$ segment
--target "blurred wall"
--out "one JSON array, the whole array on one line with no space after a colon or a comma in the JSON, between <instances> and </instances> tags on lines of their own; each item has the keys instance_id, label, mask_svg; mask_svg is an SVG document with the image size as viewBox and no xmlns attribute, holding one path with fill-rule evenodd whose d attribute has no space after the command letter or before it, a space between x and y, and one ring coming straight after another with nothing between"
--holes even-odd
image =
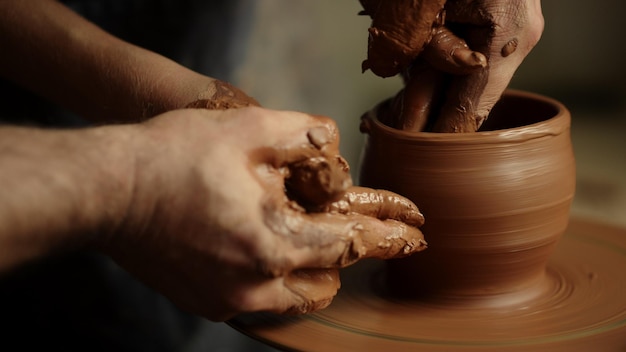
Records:
<instances>
[{"instance_id":1,"label":"blurred wall","mask_svg":"<svg viewBox=\"0 0 626 352\"><path fill-rule=\"evenodd\" d=\"M623 109L626 95L626 50L622 47L624 19L623 15L626 11L626 2L618 0L607 0L576 2L564 0L548 0L542 2L545 21L545 30L541 40L522 65L514 78L511 86L518 87L552 95L565 102L573 108L587 108L600 111Z\"/></svg>"},{"instance_id":2,"label":"blurred wall","mask_svg":"<svg viewBox=\"0 0 626 352\"><path fill-rule=\"evenodd\" d=\"M341 151L355 171L357 165L362 137L358 131L359 116L379 101L396 92L402 86L398 78L381 79L370 73L361 74L361 62L366 58L367 42L367 29L370 23L369 18L357 15L361 8L357 0L264 0L259 3L258 13L246 63L239 72L237 84L267 107L302 111L330 116L338 122L341 135Z\"/></svg>"}]
</instances>

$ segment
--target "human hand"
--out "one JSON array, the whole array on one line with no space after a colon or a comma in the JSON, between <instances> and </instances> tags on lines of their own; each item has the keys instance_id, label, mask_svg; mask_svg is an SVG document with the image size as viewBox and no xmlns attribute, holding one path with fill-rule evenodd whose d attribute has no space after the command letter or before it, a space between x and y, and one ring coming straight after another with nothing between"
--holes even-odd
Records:
<instances>
[{"instance_id":1,"label":"human hand","mask_svg":"<svg viewBox=\"0 0 626 352\"><path fill-rule=\"evenodd\" d=\"M375 257L384 259L408 255L426 247L418 227L424 221L418 209L410 201L389 192L352 187L347 165L338 153L338 132L331 119L290 112L277 112L255 107L222 111L182 110L169 112L137 126L133 140L136 164L133 195L124 221L113 235L103 240L100 247L126 269L164 294L183 309L216 320L224 320L242 312L263 311L304 313L327 306L339 287L338 268L349 265L362 258Z\"/></svg>"},{"instance_id":2,"label":"human hand","mask_svg":"<svg viewBox=\"0 0 626 352\"><path fill-rule=\"evenodd\" d=\"M401 72L405 79L405 88L395 98L386 123L394 127L406 130L426 130L440 132L472 132L479 128L508 85L515 71L540 38L544 24L539 0L438 0L422 1L402 0L393 4L381 2L380 6L403 6L412 8L411 16L395 17L399 24L393 24L394 17L388 14L386 18L376 20L376 11L371 6L378 1L361 0L369 14L373 17L372 27L383 21L383 26L395 26L402 29L390 32L399 49L388 51L396 54L393 58L385 57L391 63L403 63L390 70L389 64L378 69L389 74ZM370 36L370 46L364 68L372 66L370 58L376 58L374 41L384 36ZM381 59L375 65L385 65ZM393 14L401 12L397 8ZM410 45L422 45L416 48Z\"/></svg>"}]
</instances>

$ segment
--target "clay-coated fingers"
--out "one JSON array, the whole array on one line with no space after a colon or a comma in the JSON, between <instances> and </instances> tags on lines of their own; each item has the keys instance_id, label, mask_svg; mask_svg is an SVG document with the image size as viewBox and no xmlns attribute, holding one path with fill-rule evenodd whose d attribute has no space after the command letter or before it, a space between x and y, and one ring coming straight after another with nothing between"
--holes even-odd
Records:
<instances>
[{"instance_id":1,"label":"clay-coated fingers","mask_svg":"<svg viewBox=\"0 0 626 352\"><path fill-rule=\"evenodd\" d=\"M499 98L499 94L495 98L489 98L485 96L485 89L489 77L489 73L486 69L467 75L455 77L448 85L445 100L438 117L433 124L432 131L444 133L464 133L477 131L488 115L488 112ZM485 111L479 111L478 106L489 105L489 110Z\"/></svg>"},{"instance_id":2,"label":"clay-coated fingers","mask_svg":"<svg viewBox=\"0 0 626 352\"><path fill-rule=\"evenodd\" d=\"M269 225L274 233L280 236L281 248L279 255L285 257L278 260L274 258L276 265L287 271L298 268L340 268L350 265L363 258L374 258L387 259L403 257L419 251L426 247L426 243L420 230L403 222L390 219L383 221L373 217L354 213L347 215L336 213L319 213L305 214L295 212L279 218L276 223Z\"/></svg>"},{"instance_id":3,"label":"clay-coated fingers","mask_svg":"<svg viewBox=\"0 0 626 352\"><path fill-rule=\"evenodd\" d=\"M304 314L327 307L337 293L340 286L339 272L335 269L308 269L304 270L296 270L279 277L267 279L253 287L248 288L241 299L244 303L241 308L245 312L267 311L280 314Z\"/></svg>"},{"instance_id":4,"label":"clay-coated fingers","mask_svg":"<svg viewBox=\"0 0 626 352\"><path fill-rule=\"evenodd\" d=\"M427 61L435 68L447 73L458 75L464 75L474 72L479 69L487 67L487 59L485 55L477 51L471 50L465 41L457 36L445 26L440 26L435 29L434 34L431 40L425 48L422 54Z\"/></svg>"},{"instance_id":5,"label":"clay-coated fingers","mask_svg":"<svg viewBox=\"0 0 626 352\"><path fill-rule=\"evenodd\" d=\"M495 103L499 100L517 69L530 51L539 40L544 26L540 0L495 0L475 1L464 0L460 1L448 1L446 8L446 23L459 28L463 37L471 48L484 54L488 60L488 67L478 69L465 76L455 76L447 89L447 96L437 124L432 130L436 132L471 132L477 130L488 116Z\"/></svg>"},{"instance_id":6,"label":"clay-coated fingers","mask_svg":"<svg viewBox=\"0 0 626 352\"><path fill-rule=\"evenodd\" d=\"M354 213L349 215L335 214L309 214L310 227L317 226L326 221L327 231L333 234L332 240L324 244L324 240L328 241L327 235L317 231L310 231L307 235L311 236L313 246L319 242L318 253L312 253L311 257L307 258L310 262L302 262L299 267L345 267L365 258L390 259L403 257L420 251L426 248L426 242L422 233L418 228L393 219L381 220L370 216Z\"/></svg>"},{"instance_id":7,"label":"clay-coated fingers","mask_svg":"<svg viewBox=\"0 0 626 352\"><path fill-rule=\"evenodd\" d=\"M432 68L424 64L422 60L418 60L413 66L409 72L405 88L394 98L391 115L396 119L391 126L401 130L412 131L423 131L427 129L431 122L433 112L439 108L441 101L441 92L443 88L445 75L441 72Z\"/></svg>"},{"instance_id":8,"label":"clay-coated fingers","mask_svg":"<svg viewBox=\"0 0 626 352\"><path fill-rule=\"evenodd\" d=\"M186 105L185 108L193 108L215 110L221 110L246 107L251 106L260 106L260 104L253 98L246 94L238 88L224 81L218 80L214 80L208 85L207 90L199 99Z\"/></svg>"},{"instance_id":9,"label":"clay-coated fingers","mask_svg":"<svg viewBox=\"0 0 626 352\"><path fill-rule=\"evenodd\" d=\"M324 210L344 214L357 213L383 220L390 219L400 221L415 227L421 227L424 223L424 217L416 205L408 199L393 192L363 187L353 186L347 190L341 199L328 205Z\"/></svg>"},{"instance_id":10,"label":"clay-coated fingers","mask_svg":"<svg viewBox=\"0 0 626 352\"><path fill-rule=\"evenodd\" d=\"M405 70L420 53L430 38L434 23L441 21L440 15L447 0L416 1L412 0L396 0L392 1L376 0L361 0L364 10L362 14L369 15L372 19L372 23L368 31L368 55L362 66L363 71L371 69L374 74L383 77L390 77Z\"/></svg>"},{"instance_id":11,"label":"clay-coated fingers","mask_svg":"<svg viewBox=\"0 0 626 352\"><path fill-rule=\"evenodd\" d=\"M275 167L282 167L308 159L321 156L326 157L339 155L339 132L335 122L328 117L291 112L283 112L271 111L273 122L269 124L272 128L262 135L267 147L261 148L258 153L259 160Z\"/></svg>"},{"instance_id":12,"label":"clay-coated fingers","mask_svg":"<svg viewBox=\"0 0 626 352\"><path fill-rule=\"evenodd\" d=\"M325 308L330 304L333 298L338 292L340 285L339 271L336 269L304 269L300 270L296 270L288 274L284 279L284 287L289 290L294 297L295 302L282 312L284 313L291 314L302 314Z\"/></svg>"},{"instance_id":13,"label":"clay-coated fingers","mask_svg":"<svg viewBox=\"0 0 626 352\"><path fill-rule=\"evenodd\" d=\"M322 205L337 199L352 183L347 162L339 154L339 135L335 122L328 117L311 115L294 112L264 110L259 112L260 126L260 131L252 136L254 140L250 159L259 166L255 170L266 185L281 193L286 187L288 197L305 207Z\"/></svg>"}]
</instances>

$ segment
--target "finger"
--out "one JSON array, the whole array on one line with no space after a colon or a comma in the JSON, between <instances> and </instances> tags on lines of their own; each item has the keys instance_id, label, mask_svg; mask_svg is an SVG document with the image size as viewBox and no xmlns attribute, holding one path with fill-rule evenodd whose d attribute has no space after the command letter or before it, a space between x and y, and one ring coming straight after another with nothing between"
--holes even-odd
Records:
<instances>
[{"instance_id":1,"label":"finger","mask_svg":"<svg viewBox=\"0 0 626 352\"><path fill-rule=\"evenodd\" d=\"M335 122L328 117L289 111L280 111L257 108L246 110L255 127L252 133L246 134L242 141L250 148L249 156L252 161L260 165L269 165L276 169L310 158L321 156L339 155L339 133ZM241 121L234 121L232 127L235 133L237 128L241 129Z\"/></svg>"},{"instance_id":2,"label":"finger","mask_svg":"<svg viewBox=\"0 0 626 352\"><path fill-rule=\"evenodd\" d=\"M481 49L488 53L489 61L489 67L485 68L464 76L455 76L450 81L444 103L439 116L433 128L433 132L473 132L479 129L489 115L491 110L507 87L517 69L530 50L530 47L509 52L507 56L503 56L502 51L510 42L519 40L518 38L500 37L495 37L484 43ZM467 33L472 37L490 37L483 29L475 29Z\"/></svg>"},{"instance_id":3,"label":"finger","mask_svg":"<svg viewBox=\"0 0 626 352\"><path fill-rule=\"evenodd\" d=\"M249 156L253 164L260 165L255 170L261 182L274 191L283 195L286 187L288 197L306 207L313 205L322 205L337 199L352 183L348 164L339 154L338 130L334 121L327 117L309 115L293 112L285 112L262 110L259 117L260 131L255 135L251 136L250 144L253 148Z\"/></svg>"},{"instance_id":4,"label":"finger","mask_svg":"<svg viewBox=\"0 0 626 352\"><path fill-rule=\"evenodd\" d=\"M365 253L362 258L358 258L357 260L366 258L389 259L405 257L426 249L427 244L421 231L417 228L396 220L388 219L383 221L368 217L364 217L361 224L363 226L362 237L362 243L364 243ZM342 266L352 265L356 260L351 262L347 261Z\"/></svg>"},{"instance_id":5,"label":"finger","mask_svg":"<svg viewBox=\"0 0 626 352\"><path fill-rule=\"evenodd\" d=\"M326 157L339 155L339 132L335 122L328 117L315 115L306 115L307 123L304 130L301 128L292 132L291 139L285 140L275 144L272 147L272 152L266 160L276 167L284 166L311 158L321 156Z\"/></svg>"},{"instance_id":6,"label":"finger","mask_svg":"<svg viewBox=\"0 0 626 352\"><path fill-rule=\"evenodd\" d=\"M284 277L284 286L295 298L293 303L283 312L289 314L302 314L307 313L325 308L330 304L340 288L340 284L339 271L335 269L305 269L301 270L297 270Z\"/></svg>"},{"instance_id":7,"label":"finger","mask_svg":"<svg viewBox=\"0 0 626 352\"><path fill-rule=\"evenodd\" d=\"M394 100L392 110L397 120L392 127L408 131L422 131L426 130L432 118L432 113L437 110L441 102L440 93L443 88L444 76L441 72L417 63L411 70L405 87Z\"/></svg>"},{"instance_id":8,"label":"finger","mask_svg":"<svg viewBox=\"0 0 626 352\"><path fill-rule=\"evenodd\" d=\"M347 266L361 259L371 257L385 259L403 257L419 251L427 247L421 232L417 228L402 222L390 219L384 221L371 217L355 213L347 215L336 213L320 213L306 214L294 212L288 213L284 212L282 216L273 218L275 222L267 224L274 233L281 235L280 254L283 258L273 260L289 270L297 268L338 268Z\"/></svg>"},{"instance_id":9,"label":"finger","mask_svg":"<svg viewBox=\"0 0 626 352\"><path fill-rule=\"evenodd\" d=\"M337 269L308 269L306 270L297 270L280 277L265 280L254 287L247 289L245 293L240 299L243 303L241 307L243 312L267 311L280 314L302 314L325 308L331 303L333 298L337 293L340 286L339 273Z\"/></svg>"},{"instance_id":10,"label":"finger","mask_svg":"<svg viewBox=\"0 0 626 352\"><path fill-rule=\"evenodd\" d=\"M405 70L420 53L425 45L431 37L432 28L434 23L441 20L439 16L444 7L445 0L420 1L408 0L382 1L370 0L360 1L364 8L363 14L369 15L372 19L372 23L368 31L368 56L362 65L363 72L369 69L375 74L382 77L389 77Z\"/></svg>"},{"instance_id":11,"label":"finger","mask_svg":"<svg viewBox=\"0 0 626 352\"><path fill-rule=\"evenodd\" d=\"M301 263L295 262L296 267L346 267L362 259L369 258L388 259L404 257L427 248L423 235L419 229L402 222L391 219L381 220L360 214L354 213L349 215L336 214L332 215L311 214L307 217L311 223L309 227L313 230L305 231L303 235L307 236L313 251L308 253L309 257L304 256ZM321 226L322 231L318 231Z\"/></svg>"},{"instance_id":12,"label":"finger","mask_svg":"<svg viewBox=\"0 0 626 352\"><path fill-rule=\"evenodd\" d=\"M448 86L445 101L438 117L434 122L432 132L452 133L450 132L459 133L473 132L477 131L486 118L490 109L495 103L499 97L499 94L495 100L489 99L485 95L485 89L489 75L488 69L483 69L478 72L463 76L454 77ZM478 110L478 106L487 106L489 109Z\"/></svg>"},{"instance_id":13,"label":"finger","mask_svg":"<svg viewBox=\"0 0 626 352\"><path fill-rule=\"evenodd\" d=\"M457 36L444 26L437 27L431 40L425 48L422 55L433 67L449 74L462 75L469 74L487 66L487 58L480 52L471 50L465 41Z\"/></svg>"},{"instance_id":14,"label":"finger","mask_svg":"<svg viewBox=\"0 0 626 352\"><path fill-rule=\"evenodd\" d=\"M410 200L395 193L388 191L355 186L348 189L341 199L328 205L325 210L331 212L335 212L343 214L357 213L383 220L391 219L403 222L414 227L421 227L424 223L424 217L415 204Z\"/></svg>"},{"instance_id":15,"label":"finger","mask_svg":"<svg viewBox=\"0 0 626 352\"><path fill-rule=\"evenodd\" d=\"M543 18L539 1L516 0L508 1L473 2L474 1L461 1L449 2L447 6L447 21L455 23L464 29L463 36L471 48L485 54L488 60L488 67L472 73L466 77L454 77L452 82L438 123L434 130L438 132L466 132L478 130L508 85L515 72L526 56L538 41L543 30Z\"/></svg>"},{"instance_id":16,"label":"finger","mask_svg":"<svg viewBox=\"0 0 626 352\"><path fill-rule=\"evenodd\" d=\"M339 154L339 139L338 130L334 121L327 117L285 112L276 112L276 120L288 113L289 120L281 123L274 124L275 129L266 137L270 139L278 135L287 136L287 138L273 142L270 146L256 150L252 158L258 162L271 165L275 169L281 169L280 177L285 177L285 186L289 197L305 207L324 205L336 199L352 184L348 163ZM295 124L298 119L303 120L289 131L285 125ZM282 188L283 184L274 179L274 184Z\"/></svg>"},{"instance_id":17,"label":"finger","mask_svg":"<svg viewBox=\"0 0 626 352\"><path fill-rule=\"evenodd\" d=\"M185 108L199 108L213 110L221 110L253 106L260 106L260 104L253 98L249 96L239 89L225 81L218 80L214 80L208 84L207 91L203 93L203 97L188 104Z\"/></svg>"}]
</instances>

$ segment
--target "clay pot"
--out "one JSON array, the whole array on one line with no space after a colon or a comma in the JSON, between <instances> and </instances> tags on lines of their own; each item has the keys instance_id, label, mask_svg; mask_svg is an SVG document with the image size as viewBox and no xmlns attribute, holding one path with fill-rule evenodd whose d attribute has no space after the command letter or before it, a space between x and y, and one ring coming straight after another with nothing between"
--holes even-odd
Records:
<instances>
[{"instance_id":1,"label":"clay pot","mask_svg":"<svg viewBox=\"0 0 626 352\"><path fill-rule=\"evenodd\" d=\"M363 116L362 130L367 136L362 157L360 183L365 186L386 189L402 194L416 203L427 219L422 229L428 243L428 249L411 257L389 262L387 273L388 286L393 293L407 297L433 300L448 304L454 302L466 304L505 305L519 303L541 294L546 281L546 263L568 223L569 211L575 188L575 165L570 136L570 113L561 103L543 96L517 91L508 91L494 108L480 132L472 133L433 133L400 131L381 124L376 115L389 101L384 102Z\"/></svg>"}]
</instances>

